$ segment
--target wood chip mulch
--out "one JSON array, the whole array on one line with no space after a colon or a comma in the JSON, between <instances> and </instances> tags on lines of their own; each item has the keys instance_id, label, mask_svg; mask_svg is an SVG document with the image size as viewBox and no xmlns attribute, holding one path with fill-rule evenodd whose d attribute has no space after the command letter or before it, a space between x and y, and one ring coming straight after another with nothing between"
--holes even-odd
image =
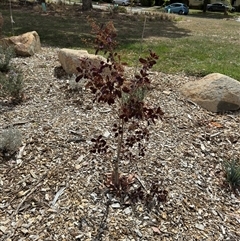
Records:
<instances>
[{"instance_id":1,"label":"wood chip mulch","mask_svg":"<svg viewBox=\"0 0 240 241\"><path fill-rule=\"evenodd\" d=\"M149 102L160 105L165 113L163 120L150 127L151 134L145 157L134 163L124 160L120 167L122 172L138 174L133 186L141 183L149 191L152 181L158 179L162 189L168 192L166 201L150 206L146 203L138 201L133 204L112 195L103 184L104 174L111 172L111 163L108 157L101 155L94 155L89 152L92 138L104 133L110 140L109 132L114 121L114 115L110 106L92 103L92 98L90 92L75 84L74 80L67 76L56 77L56 70L60 71L56 48L43 47L41 52L29 58L15 58L12 63L23 71L26 99L22 104L12 106L2 99L0 103L0 133L10 125L21 131L23 138L22 144L15 156L6 160L0 157L0 240L8 241L41 240L96 240L113 241L144 240L148 241L163 240L240 240L240 197L225 184L223 161L238 160L240 152L240 112L217 114L208 112L182 96L179 90L181 85L196 78L182 74L172 75L151 71L152 89L147 98Z\"/></svg>"}]
</instances>

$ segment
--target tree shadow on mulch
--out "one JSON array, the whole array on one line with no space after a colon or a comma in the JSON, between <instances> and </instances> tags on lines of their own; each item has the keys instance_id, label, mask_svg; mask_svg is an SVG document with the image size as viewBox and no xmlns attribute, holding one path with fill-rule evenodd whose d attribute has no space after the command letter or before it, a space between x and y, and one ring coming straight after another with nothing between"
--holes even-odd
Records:
<instances>
[{"instance_id":1,"label":"tree shadow on mulch","mask_svg":"<svg viewBox=\"0 0 240 241\"><path fill-rule=\"evenodd\" d=\"M13 7L12 14L14 22L12 29L12 26L9 15L10 15L9 10L6 6L1 10L5 21L3 28L3 34L6 36L17 35L34 30L38 32L43 45L62 48L62 47L71 48L80 48L87 47L87 41L83 41L92 37L91 30L86 17L90 17L99 22L105 23L112 20L116 29L117 29L118 39L121 45L127 45L136 43L141 41L143 29L144 29L144 37L146 39L151 37L158 38L162 37L175 38L185 37L190 35L190 31L186 29L177 27L176 22L172 16L168 17L166 13L161 13L163 17L151 14L145 16L144 14L136 13L113 13L105 10L95 9L89 12L82 12L79 6L69 6L54 8L49 7L47 13L43 13L38 11L32 7L26 7L17 5ZM146 26L144 27L145 17L146 19Z\"/></svg>"}]
</instances>

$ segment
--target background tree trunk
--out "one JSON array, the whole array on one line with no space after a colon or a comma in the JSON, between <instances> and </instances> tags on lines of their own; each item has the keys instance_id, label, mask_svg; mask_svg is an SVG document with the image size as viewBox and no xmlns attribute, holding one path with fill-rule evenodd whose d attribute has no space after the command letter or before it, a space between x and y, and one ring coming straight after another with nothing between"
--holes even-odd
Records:
<instances>
[{"instance_id":1,"label":"background tree trunk","mask_svg":"<svg viewBox=\"0 0 240 241\"><path fill-rule=\"evenodd\" d=\"M82 10L84 11L88 11L92 9L92 0L82 0Z\"/></svg>"},{"instance_id":2,"label":"background tree trunk","mask_svg":"<svg viewBox=\"0 0 240 241\"><path fill-rule=\"evenodd\" d=\"M3 25L4 24L4 20L1 12L0 14L0 37L1 39Z\"/></svg>"},{"instance_id":3,"label":"background tree trunk","mask_svg":"<svg viewBox=\"0 0 240 241\"><path fill-rule=\"evenodd\" d=\"M207 10L207 5L209 2L209 0L204 0L203 3L203 12L205 13Z\"/></svg>"}]
</instances>

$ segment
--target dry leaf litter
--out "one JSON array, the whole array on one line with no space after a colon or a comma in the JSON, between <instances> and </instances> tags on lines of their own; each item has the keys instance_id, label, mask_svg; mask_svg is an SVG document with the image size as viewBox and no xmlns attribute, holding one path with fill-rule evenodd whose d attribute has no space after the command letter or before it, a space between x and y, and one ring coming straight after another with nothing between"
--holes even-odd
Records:
<instances>
[{"instance_id":1,"label":"dry leaf litter","mask_svg":"<svg viewBox=\"0 0 240 241\"><path fill-rule=\"evenodd\" d=\"M141 202L127 206L123 201L111 196L103 186L104 175L112 170L109 158L102 156L95 156L89 153L92 138L102 133L111 140L110 130L114 121L114 113L109 105L92 104L92 97L88 90L76 85L73 79L66 75L58 79L54 73L59 65L56 48L43 47L41 52L29 58L15 58L12 63L23 71L24 77L26 100L19 105L12 106L2 101L0 105L0 131L12 126L20 130L23 136L23 141L16 157L6 161L0 160L0 240L8 241L13 240L86 240L116 240L120 241L145 240L240 240L240 199L224 183L223 161L238 159L240 151L240 119L239 112L220 114L211 113L201 108L181 95L179 90L181 85L197 78L181 74L169 75L158 72L150 72L153 87L147 98L150 103L160 105L165 113L163 121L158 121L156 125L150 127L151 136L147 146L146 156L137 162L131 163L126 160L121 163L121 170L125 173L135 173L147 190L152 180L157 178L161 184L162 188L168 191L167 201L149 209Z\"/></svg>"}]
</instances>

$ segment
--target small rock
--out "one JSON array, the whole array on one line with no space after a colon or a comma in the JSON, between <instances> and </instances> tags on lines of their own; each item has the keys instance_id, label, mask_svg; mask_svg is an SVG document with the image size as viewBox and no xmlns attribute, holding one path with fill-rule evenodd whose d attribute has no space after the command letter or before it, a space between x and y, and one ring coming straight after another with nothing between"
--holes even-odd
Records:
<instances>
[{"instance_id":1,"label":"small rock","mask_svg":"<svg viewBox=\"0 0 240 241\"><path fill-rule=\"evenodd\" d=\"M21 232L24 234L27 234L28 233L28 229L24 228L21 228Z\"/></svg>"},{"instance_id":2,"label":"small rock","mask_svg":"<svg viewBox=\"0 0 240 241\"><path fill-rule=\"evenodd\" d=\"M214 210L212 210L212 213L216 216L219 214Z\"/></svg>"},{"instance_id":3,"label":"small rock","mask_svg":"<svg viewBox=\"0 0 240 241\"><path fill-rule=\"evenodd\" d=\"M203 231L205 228L204 229L204 225L200 224L197 224L194 226L198 229Z\"/></svg>"},{"instance_id":4,"label":"small rock","mask_svg":"<svg viewBox=\"0 0 240 241\"><path fill-rule=\"evenodd\" d=\"M109 131L105 131L103 135L106 139L107 138L110 136L110 132Z\"/></svg>"},{"instance_id":5,"label":"small rock","mask_svg":"<svg viewBox=\"0 0 240 241\"><path fill-rule=\"evenodd\" d=\"M120 204L118 203L114 203L110 206L113 208L120 208Z\"/></svg>"},{"instance_id":6,"label":"small rock","mask_svg":"<svg viewBox=\"0 0 240 241\"><path fill-rule=\"evenodd\" d=\"M135 229L136 234L141 238L142 236L141 232L137 229Z\"/></svg>"},{"instance_id":7,"label":"small rock","mask_svg":"<svg viewBox=\"0 0 240 241\"><path fill-rule=\"evenodd\" d=\"M171 94L171 91L163 91L164 94L169 95Z\"/></svg>"},{"instance_id":8,"label":"small rock","mask_svg":"<svg viewBox=\"0 0 240 241\"><path fill-rule=\"evenodd\" d=\"M91 193L90 195L95 202L98 198L96 193Z\"/></svg>"},{"instance_id":9,"label":"small rock","mask_svg":"<svg viewBox=\"0 0 240 241\"><path fill-rule=\"evenodd\" d=\"M162 212L161 215L161 216L165 221L167 219L167 215L166 212Z\"/></svg>"},{"instance_id":10,"label":"small rock","mask_svg":"<svg viewBox=\"0 0 240 241\"><path fill-rule=\"evenodd\" d=\"M141 206L136 209L140 212L143 212L143 208Z\"/></svg>"},{"instance_id":11,"label":"small rock","mask_svg":"<svg viewBox=\"0 0 240 241\"><path fill-rule=\"evenodd\" d=\"M75 166L76 170L79 170L81 167L81 165L77 164Z\"/></svg>"},{"instance_id":12,"label":"small rock","mask_svg":"<svg viewBox=\"0 0 240 241\"><path fill-rule=\"evenodd\" d=\"M127 207L128 208L124 209L124 213L127 215L131 213L132 212L131 208Z\"/></svg>"},{"instance_id":13,"label":"small rock","mask_svg":"<svg viewBox=\"0 0 240 241\"><path fill-rule=\"evenodd\" d=\"M3 234L4 233L7 231L7 227L3 226L0 226L0 230Z\"/></svg>"}]
</instances>

